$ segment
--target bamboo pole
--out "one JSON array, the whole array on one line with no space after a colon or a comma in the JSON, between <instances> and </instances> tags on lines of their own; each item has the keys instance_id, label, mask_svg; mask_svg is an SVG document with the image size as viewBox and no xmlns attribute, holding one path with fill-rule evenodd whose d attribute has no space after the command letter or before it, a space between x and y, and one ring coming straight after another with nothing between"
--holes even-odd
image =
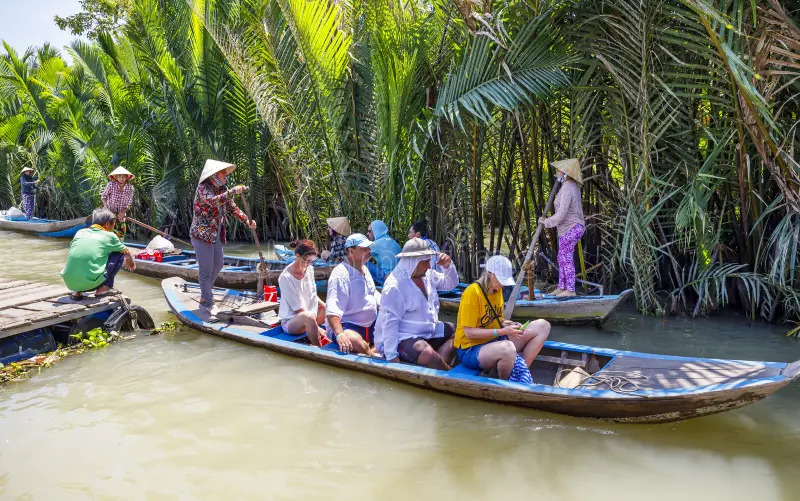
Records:
<instances>
[{"instance_id":1,"label":"bamboo pole","mask_svg":"<svg viewBox=\"0 0 800 501\"><path fill-rule=\"evenodd\" d=\"M257 247L260 263L258 267L258 277L256 295L263 294L263 290L266 272L266 265L261 246L256 230L249 225L248 224ZM249 219L253 221L252 216L247 198L242 193L241 199L245 209L245 211Z\"/></svg>"},{"instance_id":2,"label":"bamboo pole","mask_svg":"<svg viewBox=\"0 0 800 501\"><path fill-rule=\"evenodd\" d=\"M127 216L126 220L131 222L147 230L151 231L164 237L168 239L168 240L172 240L190 248L194 246L190 243L177 238L178 237L173 237L166 233L153 227L146 224L135 219L131 217Z\"/></svg>"},{"instance_id":3,"label":"bamboo pole","mask_svg":"<svg viewBox=\"0 0 800 501\"><path fill-rule=\"evenodd\" d=\"M517 299L519 295L522 283L525 273L525 264L534 259L534 265L535 263L534 249L544 226L537 221L537 228L530 245L517 277L516 283L513 289L511 296L505 306L504 317L507 321L511 318ZM543 217L548 214L553 203L556 193L560 187L560 183L555 182L551 190L550 195L543 212ZM532 294L533 290L528 293Z\"/></svg>"}]
</instances>

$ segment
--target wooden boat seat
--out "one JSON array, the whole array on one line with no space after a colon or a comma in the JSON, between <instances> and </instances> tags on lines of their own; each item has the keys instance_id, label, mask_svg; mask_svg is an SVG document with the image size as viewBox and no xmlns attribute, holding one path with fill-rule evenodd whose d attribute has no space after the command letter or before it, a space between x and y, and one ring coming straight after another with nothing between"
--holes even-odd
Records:
<instances>
[{"instance_id":1,"label":"wooden boat seat","mask_svg":"<svg viewBox=\"0 0 800 501\"><path fill-rule=\"evenodd\" d=\"M229 310L218 312L221 314L235 316L248 316L277 310L280 304L276 302L257 302L235 307Z\"/></svg>"}]
</instances>

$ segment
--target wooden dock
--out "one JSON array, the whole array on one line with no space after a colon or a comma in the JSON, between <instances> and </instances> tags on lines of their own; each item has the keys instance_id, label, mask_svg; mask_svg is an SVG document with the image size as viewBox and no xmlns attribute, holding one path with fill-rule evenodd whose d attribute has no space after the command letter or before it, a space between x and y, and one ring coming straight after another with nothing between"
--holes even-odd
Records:
<instances>
[{"instance_id":1,"label":"wooden dock","mask_svg":"<svg viewBox=\"0 0 800 501\"><path fill-rule=\"evenodd\" d=\"M95 313L118 308L122 301L119 297L113 296L98 298L84 296L83 300L77 301L70 298L70 291L62 285L53 285L20 280L0 278L0 339L41 328L91 315Z\"/></svg>"}]
</instances>

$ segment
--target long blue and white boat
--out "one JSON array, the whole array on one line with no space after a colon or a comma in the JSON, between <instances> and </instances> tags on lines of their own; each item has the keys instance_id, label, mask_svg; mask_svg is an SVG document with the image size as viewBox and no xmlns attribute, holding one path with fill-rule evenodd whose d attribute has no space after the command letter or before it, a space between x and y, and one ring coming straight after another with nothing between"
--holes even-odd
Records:
<instances>
[{"instance_id":1,"label":"long blue and white boat","mask_svg":"<svg viewBox=\"0 0 800 501\"><path fill-rule=\"evenodd\" d=\"M207 310L199 307L199 291L195 285L177 277L161 281L166 300L181 322L203 332L300 358L362 372L427 389L476 399L580 417L626 422L654 423L676 421L720 412L744 406L762 399L800 377L800 361L789 363L729 360L648 354L549 341L530 367L534 384L521 384L498 379L492 375L455 366L451 371L437 370L365 356L342 353L328 346L321 348L312 346L304 335L293 336L272 325L274 321L253 318L218 315L218 320L210 322ZM215 289L216 299L233 310L245 311L253 307L251 295L233 290Z\"/></svg>"},{"instance_id":2,"label":"long blue and white boat","mask_svg":"<svg viewBox=\"0 0 800 501\"><path fill-rule=\"evenodd\" d=\"M26 233L44 237L61 238L72 238L81 229L89 225L90 218L85 217L68 220L66 221L34 218L28 219L19 219L10 217L5 214L0 214L0 230L5 230Z\"/></svg>"}]
</instances>

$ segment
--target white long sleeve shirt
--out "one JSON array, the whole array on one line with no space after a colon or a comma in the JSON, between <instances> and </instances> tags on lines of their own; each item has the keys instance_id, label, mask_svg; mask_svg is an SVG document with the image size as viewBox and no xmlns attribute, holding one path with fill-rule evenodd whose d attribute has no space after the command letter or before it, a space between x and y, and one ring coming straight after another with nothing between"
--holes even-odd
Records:
<instances>
[{"instance_id":1,"label":"white long sleeve shirt","mask_svg":"<svg viewBox=\"0 0 800 501\"><path fill-rule=\"evenodd\" d=\"M326 304L326 316L338 316L342 323L350 323L365 327L371 326L376 319L378 306L380 299L380 294L376 289L374 282L366 266L362 267L362 273L351 266L347 260L336 266L332 271L328 281Z\"/></svg>"},{"instance_id":2,"label":"white long sleeve shirt","mask_svg":"<svg viewBox=\"0 0 800 501\"><path fill-rule=\"evenodd\" d=\"M398 357L397 347L402 340L418 337L429 339L442 335L442 328L437 329L439 308L438 291L449 291L456 287L459 279L455 266L451 264L441 272L429 269L423 278L427 298L410 277L397 278L394 273L390 274L384 284L380 305L380 311L375 330L375 344L379 351L383 352L387 361Z\"/></svg>"}]
</instances>

